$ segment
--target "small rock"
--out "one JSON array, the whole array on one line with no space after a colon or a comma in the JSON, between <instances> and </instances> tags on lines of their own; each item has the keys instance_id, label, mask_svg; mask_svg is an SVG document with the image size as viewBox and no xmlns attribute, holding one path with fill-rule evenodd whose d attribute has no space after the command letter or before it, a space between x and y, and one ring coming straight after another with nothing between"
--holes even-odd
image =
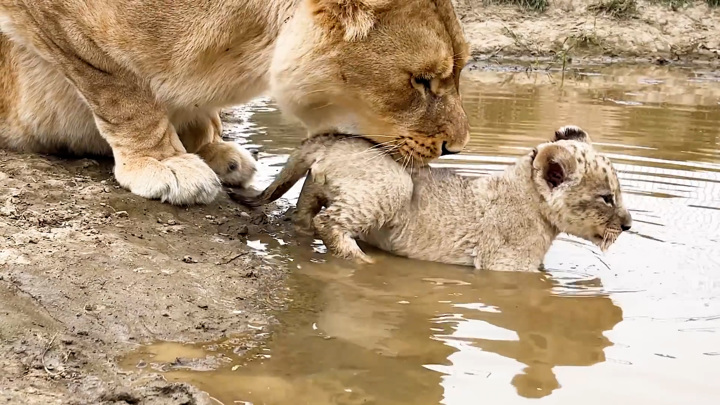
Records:
<instances>
[{"instance_id":1,"label":"small rock","mask_svg":"<svg viewBox=\"0 0 720 405\"><path fill-rule=\"evenodd\" d=\"M194 259L190 256L184 256L182 260L183 262L188 263L198 263L198 261Z\"/></svg>"},{"instance_id":2,"label":"small rock","mask_svg":"<svg viewBox=\"0 0 720 405\"><path fill-rule=\"evenodd\" d=\"M237 231L238 235L246 235L249 233L249 229L247 225L240 225Z\"/></svg>"},{"instance_id":3,"label":"small rock","mask_svg":"<svg viewBox=\"0 0 720 405\"><path fill-rule=\"evenodd\" d=\"M81 163L82 168L86 169L92 166L97 166L100 164L96 161L91 159L83 159Z\"/></svg>"},{"instance_id":4,"label":"small rock","mask_svg":"<svg viewBox=\"0 0 720 405\"><path fill-rule=\"evenodd\" d=\"M166 212L162 212L157 215L157 222L161 224L174 225L177 223L176 220L172 214Z\"/></svg>"}]
</instances>

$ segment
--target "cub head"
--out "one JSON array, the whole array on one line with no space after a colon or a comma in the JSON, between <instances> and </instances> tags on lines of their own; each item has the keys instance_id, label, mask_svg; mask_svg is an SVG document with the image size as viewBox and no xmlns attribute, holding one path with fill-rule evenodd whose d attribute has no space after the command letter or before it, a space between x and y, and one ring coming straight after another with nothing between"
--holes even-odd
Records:
<instances>
[{"instance_id":1,"label":"cub head","mask_svg":"<svg viewBox=\"0 0 720 405\"><path fill-rule=\"evenodd\" d=\"M593 150L588 134L577 126L565 126L556 131L553 141L539 145L531 154L532 162L533 181L536 188L548 204L546 214L550 222L561 231L589 240L605 251L615 241L622 231L630 230L632 223L631 215L624 205L620 185L615 171L609 159Z\"/></svg>"},{"instance_id":2,"label":"cub head","mask_svg":"<svg viewBox=\"0 0 720 405\"><path fill-rule=\"evenodd\" d=\"M360 133L384 145L401 157L419 163L425 163L442 155L460 152L469 140L469 126L459 92L460 74L469 57L467 44L450 0L300 0L300 5L291 18L283 24L275 49L271 69L271 90L281 109L300 119L312 133L327 131Z\"/></svg>"}]
</instances>

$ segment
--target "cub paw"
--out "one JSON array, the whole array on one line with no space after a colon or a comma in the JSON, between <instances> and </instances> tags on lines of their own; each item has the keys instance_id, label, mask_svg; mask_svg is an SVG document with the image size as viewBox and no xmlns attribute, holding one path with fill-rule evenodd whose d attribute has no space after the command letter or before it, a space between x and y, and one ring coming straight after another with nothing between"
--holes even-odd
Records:
<instances>
[{"instance_id":1,"label":"cub paw","mask_svg":"<svg viewBox=\"0 0 720 405\"><path fill-rule=\"evenodd\" d=\"M374 264L377 262L373 258L365 254L361 254L363 255L357 256L353 259L358 264Z\"/></svg>"},{"instance_id":2,"label":"cub paw","mask_svg":"<svg viewBox=\"0 0 720 405\"><path fill-rule=\"evenodd\" d=\"M218 176L223 184L231 186L239 186L243 188L247 188L253 179L257 169L255 160L251 153L237 144L232 142L212 142L202 147L197 153Z\"/></svg>"},{"instance_id":3,"label":"cub paw","mask_svg":"<svg viewBox=\"0 0 720 405\"><path fill-rule=\"evenodd\" d=\"M221 183L214 171L199 157L193 154L182 154L161 161L148 157L125 159L118 160L114 170L116 178L121 185L137 195L150 199L157 199L175 205L183 205L206 204L212 202L221 190Z\"/></svg>"}]
</instances>

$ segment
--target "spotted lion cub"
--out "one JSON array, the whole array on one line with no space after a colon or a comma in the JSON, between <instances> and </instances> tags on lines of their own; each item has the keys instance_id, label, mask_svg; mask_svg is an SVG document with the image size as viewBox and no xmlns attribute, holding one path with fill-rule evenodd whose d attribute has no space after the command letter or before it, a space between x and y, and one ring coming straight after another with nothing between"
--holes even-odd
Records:
<instances>
[{"instance_id":1,"label":"spotted lion cub","mask_svg":"<svg viewBox=\"0 0 720 405\"><path fill-rule=\"evenodd\" d=\"M332 252L339 256L369 263L373 261L357 245L356 238L393 254L417 259L472 266L478 269L537 271L553 241L561 231L586 239L606 250L622 232L631 229L632 218L624 205L616 173L609 160L595 151L586 132L575 126L566 126L557 130L553 140L539 145L499 175L480 178L463 177L448 170L425 167L409 173L389 155L378 157L369 152L374 145L366 139L338 134L321 135L308 139L291 156L287 164L272 184L259 195L251 197L235 194L232 198L248 206L260 206L276 200L309 171L297 204L295 222L302 228L315 231Z\"/></svg>"}]
</instances>

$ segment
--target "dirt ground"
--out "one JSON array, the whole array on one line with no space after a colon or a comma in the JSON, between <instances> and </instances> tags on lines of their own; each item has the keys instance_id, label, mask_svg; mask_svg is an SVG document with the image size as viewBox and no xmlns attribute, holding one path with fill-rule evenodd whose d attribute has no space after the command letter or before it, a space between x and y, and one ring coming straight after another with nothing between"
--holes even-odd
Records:
<instances>
[{"instance_id":1,"label":"dirt ground","mask_svg":"<svg viewBox=\"0 0 720 405\"><path fill-rule=\"evenodd\" d=\"M590 61L628 61L661 63L686 62L720 63L720 7L709 8L704 1L697 0L675 10L669 5L669 1L657 0L650 1L636 0L636 13L623 13L619 19L587 9L595 4L612 0L550 0L548 8L543 12L536 12L509 5L492 5L480 0L453 0L475 57L481 59L523 58L528 59L570 59ZM491 4L510 0L491 0Z\"/></svg>"},{"instance_id":2,"label":"dirt ground","mask_svg":"<svg viewBox=\"0 0 720 405\"><path fill-rule=\"evenodd\" d=\"M139 198L120 188L112 178L110 162L23 155L0 151L0 371L0 403L25 404L210 404L210 398L188 385L167 383L159 377L138 377L120 371L113 360L143 342L156 340L205 341L246 332L250 323L261 326L272 322L265 310L282 302L282 269L269 267L249 251L245 241L248 234L269 232L273 226L263 213L248 214L226 197L207 207L181 208Z\"/></svg>"}]
</instances>

